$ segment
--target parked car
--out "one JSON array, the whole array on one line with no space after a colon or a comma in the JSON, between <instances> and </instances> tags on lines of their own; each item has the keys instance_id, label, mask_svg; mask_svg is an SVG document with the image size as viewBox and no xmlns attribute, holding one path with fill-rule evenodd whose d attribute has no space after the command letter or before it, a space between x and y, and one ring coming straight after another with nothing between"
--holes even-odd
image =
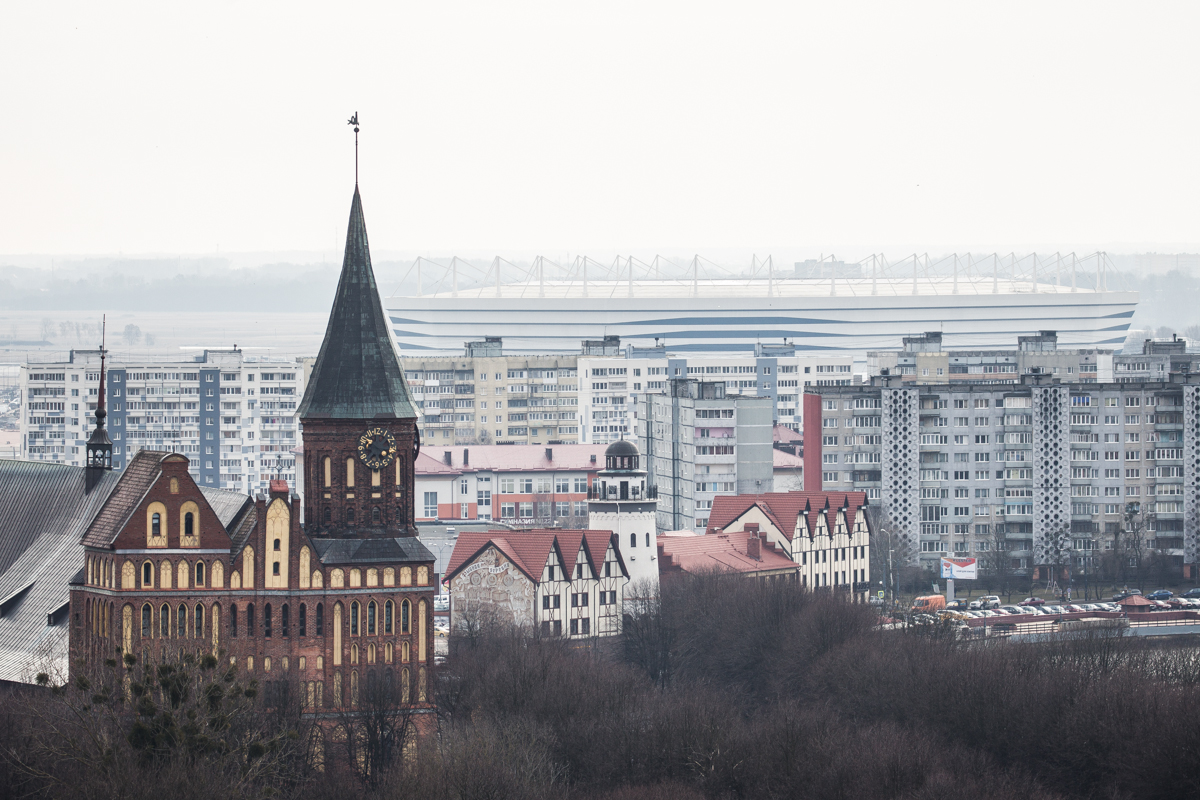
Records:
<instances>
[{"instance_id":1,"label":"parked car","mask_svg":"<svg viewBox=\"0 0 1200 800\"><path fill-rule=\"evenodd\" d=\"M1171 610L1171 606L1168 605L1165 601L1159 600L1153 600L1151 601L1154 605L1151 610L1156 610L1160 611Z\"/></svg>"},{"instance_id":2,"label":"parked car","mask_svg":"<svg viewBox=\"0 0 1200 800\"><path fill-rule=\"evenodd\" d=\"M1046 601L1044 599L1036 597L1030 597L1018 603L1019 606L1040 606L1044 605Z\"/></svg>"},{"instance_id":3,"label":"parked car","mask_svg":"<svg viewBox=\"0 0 1200 800\"><path fill-rule=\"evenodd\" d=\"M1072 604L1067 606L1067 608L1070 612L1075 613L1083 612L1087 609L1079 605Z\"/></svg>"},{"instance_id":4,"label":"parked car","mask_svg":"<svg viewBox=\"0 0 1200 800\"><path fill-rule=\"evenodd\" d=\"M1182 594L1182 597L1194 599L1200 598L1200 588L1193 588Z\"/></svg>"},{"instance_id":5,"label":"parked car","mask_svg":"<svg viewBox=\"0 0 1200 800\"><path fill-rule=\"evenodd\" d=\"M968 604L966 600L962 599L955 599L957 600L949 601L946 605L946 609L953 610L968 610Z\"/></svg>"},{"instance_id":6,"label":"parked car","mask_svg":"<svg viewBox=\"0 0 1200 800\"><path fill-rule=\"evenodd\" d=\"M1001 610L1007 611L1011 615L1017 615L1029 613L1027 608L1023 608L1012 605L1001 606Z\"/></svg>"},{"instance_id":7,"label":"parked car","mask_svg":"<svg viewBox=\"0 0 1200 800\"><path fill-rule=\"evenodd\" d=\"M439 594L434 597L433 606L434 611L449 611L450 599L448 594Z\"/></svg>"},{"instance_id":8,"label":"parked car","mask_svg":"<svg viewBox=\"0 0 1200 800\"><path fill-rule=\"evenodd\" d=\"M983 608L988 609L995 609L1000 607L1001 603L1000 598L994 595L991 595L982 597Z\"/></svg>"},{"instance_id":9,"label":"parked car","mask_svg":"<svg viewBox=\"0 0 1200 800\"><path fill-rule=\"evenodd\" d=\"M1161 589L1146 595L1147 599L1158 601L1164 601L1173 597L1173 593L1168 590Z\"/></svg>"},{"instance_id":10,"label":"parked car","mask_svg":"<svg viewBox=\"0 0 1200 800\"><path fill-rule=\"evenodd\" d=\"M1112 597L1112 601L1117 602L1130 596L1137 595L1141 595L1141 590L1137 589L1126 589L1115 593Z\"/></svg>"}]
</instances>

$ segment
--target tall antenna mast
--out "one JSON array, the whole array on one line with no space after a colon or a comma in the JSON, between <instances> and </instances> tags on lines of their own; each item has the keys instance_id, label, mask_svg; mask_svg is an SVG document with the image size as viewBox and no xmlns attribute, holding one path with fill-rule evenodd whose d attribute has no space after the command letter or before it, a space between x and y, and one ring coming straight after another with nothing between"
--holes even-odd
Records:
<instances>
[{"instance_id":1,"label":"tall antenna mast","mask_svg":"<svg viewBox=\"0 0 1200 800\"><path fill-rule=\"evenodd\" d=\"M358 143L359 123L357 113L356 111L346 124L352 125L355 135L355 182L357 187L358 181Z\"/></svg>"}]
</instances>

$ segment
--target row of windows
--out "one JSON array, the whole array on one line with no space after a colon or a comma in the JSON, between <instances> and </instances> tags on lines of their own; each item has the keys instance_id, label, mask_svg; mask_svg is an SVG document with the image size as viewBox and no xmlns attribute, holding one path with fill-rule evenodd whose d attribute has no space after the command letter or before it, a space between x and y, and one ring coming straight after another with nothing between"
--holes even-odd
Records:
<instances>
[{"instance_id":1,"label":"row of windows","mask_svg":"<svg viewBox=\"0 0 1200 800\"><path fill-rule=\"evenodd\" d=\"M159 622L156 634L163 638L205 638L205 605L197 604L191 609L182 603L173 611L170 605L163 603L159 609ZM396 633L395 604L389 600L380 607L373 599L364 606L356 601L351 603L348 623L350 636L358 636L364 628L367 635ZM282 638L291 638L291 606L286 603L280 607L278 617L274 614L272 605L268 603L263 607L262 624L262 638L272 638L277 629ZM231 606L229 612L229 635L235 639L242 634L248 637L256 637L256 607L251 602L240 611L237 605ZM157 627L153 624L153 606L147 602L141 608L141 637L152 638ZM404 600L400 605L399 634L412 633L412 610L410 601ZM309 616L307 604L299 604L297 620L298 636L303 637L309 636ZM318 637L324 636L324 609L322 603L317 603L313 617L313 634ZM93 620L93 632L101 636L107 635L106 625L98 618ZM212 623L218 623L219 608L214 606ZM352 662L357 660L352 653Z\"/></svg>"}]
</instances>

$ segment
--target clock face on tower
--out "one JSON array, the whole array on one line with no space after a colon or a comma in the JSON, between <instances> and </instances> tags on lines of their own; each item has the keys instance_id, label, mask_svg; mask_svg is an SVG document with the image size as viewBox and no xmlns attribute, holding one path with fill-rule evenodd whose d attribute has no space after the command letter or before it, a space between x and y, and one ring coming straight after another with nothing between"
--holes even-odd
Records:
<instances>
[{"instance_id":1,"label":"clock face on tower","mask_svg":"<svg viewBox=\"0 0 1200 800\"><path fill-rule=\"evenodd\" d=\"M358 449L360 460L368 467L374 470L382 469L387 466L393 461L396 451L396 442L391 433L383 428L378 427L369 429L362 434L359 441Z\"/></svg>"}]
</instances>

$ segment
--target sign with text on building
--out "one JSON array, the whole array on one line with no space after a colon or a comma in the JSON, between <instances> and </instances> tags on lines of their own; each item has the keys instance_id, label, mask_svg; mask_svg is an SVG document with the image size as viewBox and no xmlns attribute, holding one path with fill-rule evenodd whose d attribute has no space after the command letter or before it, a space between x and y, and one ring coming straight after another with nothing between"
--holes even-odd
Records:
<instances>
[{"instance_id":1,"label":"sign with text on building","mask_svg":"<svg viewBox=\"0 0 1200 800\"><path fill-rule=\"evenodd\" d=\"M942 557L941 562L941 577L951 579L977 579L977 558L950 558Z\"/></svg>"}]
</instances>

